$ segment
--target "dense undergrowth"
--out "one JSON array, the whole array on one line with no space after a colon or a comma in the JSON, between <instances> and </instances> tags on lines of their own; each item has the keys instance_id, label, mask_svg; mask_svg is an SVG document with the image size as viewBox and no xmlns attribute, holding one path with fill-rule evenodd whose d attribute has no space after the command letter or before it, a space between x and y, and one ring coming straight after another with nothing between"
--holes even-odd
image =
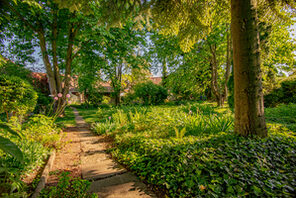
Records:
<instances>
[{"instance_id":1,"label":"dense undergrowth","mask_svg":"<svg viewBox=\"0 0 296 198\"><path fill-rule=\"evenodd\" d=\"M283 105L276 108L266 109L266 113L269 130L269 137L264 139L244 138L233 133L233 114L226 108L215 108L208 104L188 104L190 105L172 106L140 107L104 108L100 108L91 116L89 111L83 111L85 117L92 116L96 117L97 122L92 125L93 130L100 134L106 134L114 137L114 146L111 150L112 155L120 162L132 170L142 179L163 189L168 196L173 197L241 197L245 196L252 197L291 197L295 196L296 176L296 157L295 118L296 104L291 104L287 106Z\"/></svg>"},{"instance_id":2,"label":"dense undergrowth","mask_svg":"<svg viewBox=\"0 0 296 198\"><path fill-rule=\"evenodd\" d=\"M60 129L56 127L52 119L43 115L39 114L28 118L25 122L21 124L16 117L11 117L8 123L10 128L18 132L20 136L14 136L9 133L4 129L0 127L0 131L2 136L10 139L14 143L15 143L22 152L23 156L23 160L21 161L18 160L11 155L0 150L0 196L24 197L28 196L27 192L29 188L22 181L23 178L34 171L35 171L44 164L44 160L46 159L52 148L56 148L60 146L59 140L60 138Z\"/></svg>"}]
</instances>

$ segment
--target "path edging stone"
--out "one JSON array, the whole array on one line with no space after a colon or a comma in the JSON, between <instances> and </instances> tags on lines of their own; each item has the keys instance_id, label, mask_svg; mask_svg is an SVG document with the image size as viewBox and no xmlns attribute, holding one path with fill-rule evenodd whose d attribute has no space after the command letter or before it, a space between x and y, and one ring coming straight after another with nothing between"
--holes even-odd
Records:
<instances>
[{"instance_id":1,"label":"path edging stone","mask_svg":"<svg viewBox=\"0 0 296 198\"><path fill-rule=\"evenodd\" d=\"M56 154L56 150L54 149L51 153L46 165L44 168L44 169L41 176L38 184L34 192L31 197L33 198L37 198L42 190L44 188L48 178L49 174L50 171L53 165L53 163L55 159Z\"/></svg>"}]
</instances>

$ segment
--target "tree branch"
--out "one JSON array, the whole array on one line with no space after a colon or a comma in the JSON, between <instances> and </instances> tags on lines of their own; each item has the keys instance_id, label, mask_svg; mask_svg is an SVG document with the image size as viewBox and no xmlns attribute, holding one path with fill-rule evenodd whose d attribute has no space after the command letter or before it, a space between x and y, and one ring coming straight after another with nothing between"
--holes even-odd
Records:
<instances>
[{"instance_id":1,"label":"tree branch","mask_svg":"<svg viewBox=\"0 0 296 198\"><path fill-rule=\"evenodd\" d=\"M9 9L17 15L20 19L21 20L35 32L37 33L39 32L38 29L34 28L34 26L27 21L15 8L14 10L14 7L9 4L9 3L5 1Z\"/></svg>"}]
</instances>

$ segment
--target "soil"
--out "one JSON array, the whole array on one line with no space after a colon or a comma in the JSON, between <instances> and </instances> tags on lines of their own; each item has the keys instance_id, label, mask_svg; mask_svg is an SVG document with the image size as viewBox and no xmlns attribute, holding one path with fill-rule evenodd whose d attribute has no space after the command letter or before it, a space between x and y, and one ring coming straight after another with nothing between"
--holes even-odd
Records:
<instances>
[{"instance_id":1,"label":"soil","mask_svg":"<svg viewBox=\"0 0 296 198\"><path fill-rule=\"evenodd\" d=\"M49 175L47 182L48 187L49 186L56 185L58 181L59 175L63 172L70 172L69 176L77 178L81 178L82 174L81 169L81 156L82 152L80 139L79 136L79 129L75 127L69 127L64 130L65 135L62 139L62 148L56 152L56 155L54 163Z\"/></svg>"}]
</instances>

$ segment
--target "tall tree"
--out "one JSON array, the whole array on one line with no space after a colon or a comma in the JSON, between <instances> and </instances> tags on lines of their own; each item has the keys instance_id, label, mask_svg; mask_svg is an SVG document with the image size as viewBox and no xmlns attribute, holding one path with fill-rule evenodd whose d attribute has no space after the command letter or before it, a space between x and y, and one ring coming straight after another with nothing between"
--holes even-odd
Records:
<instances>
[{"instance_id":1,"label":"tall tree","mask_svg":"<svg viewBox=\"0 0 296 198\"><path fill-rule=\"evenodd\" d=\"M233 47L234 75L235 115L235 131L240 134L245 136L256 135L263 137L267 136L267 130L265 122L264 113L262 82L262 75L260 65L260 59L259 36L258 28L257 5L255 0L243 0L237 1L231 0L232 27Z\"/></svg>"},{"instance_id":2,"label":"tall tree","mask_svg":"<svg viewBox=\"0 0 296 198\"><path fill-rule=\"evenodd\" d=\"M1 13L10 16L2 19L2 34L5 34L9 45L8 52L10 47L13 49L17 47L25 50L14 50L14 52L10 50L11 53L16 53L21 57L25 51L26 44L34 48L39 47L41 55L48 78L51 95L56 96L60 93L64 96L60 97L56 105L57 112L62 112L59 110L65 106L66 96L69 92L70 83L72 68L72 62L76 56L84 41L78 38L79 32L82 28L86 26L85 17L78 12L71 12L67 9L60 10L57 5L52 1L35 1L35 0L23 2L24 1L8 1L4 0L1 9ZM26 50L32 50L27 47Z\"/></svg>"}]
</instances>

